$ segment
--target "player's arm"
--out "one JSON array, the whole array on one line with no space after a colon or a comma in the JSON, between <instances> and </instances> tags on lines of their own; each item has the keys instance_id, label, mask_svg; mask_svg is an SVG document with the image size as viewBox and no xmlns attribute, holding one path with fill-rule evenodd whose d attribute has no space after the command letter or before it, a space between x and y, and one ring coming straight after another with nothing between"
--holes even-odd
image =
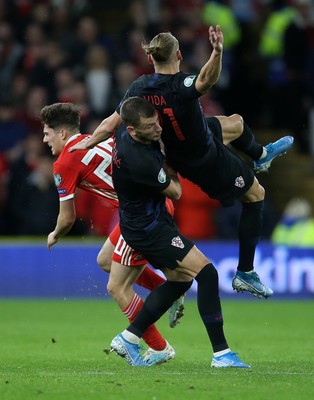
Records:
<instances>
[{"instance_id":1,"label":"player's arm","mask_svg":"<svg viewBox=\"0 0 314 400\"><path fill-rule=\"evenodd\" d=\"M64 201L60 201L60 207L56 225L54 230L48 235L47 242L48 249L50 250L53 245L57 243L60 238L67 234L75 223L76 215L75 207L74 198Z\"/></svg>"},{"instance_id":2,"label":"player's arm","mask_svg":"<svg viewBox=\"0 0 314 400\"><path fill-rule=\"evenodd\" d=\"M195 87L198 92L204 93L218 81L221 72L222 66L223 40L223 35L218 24L215 29L211 25L209 28L209 40L213 48L213 50L209 59L206 64L202 67L195 83Z\"/></svg>"},{"instance_id":3,"label":"player's arm","mask_svg":"<svg viewBox=\"0 0 314 400\"><path fill-rule=\"evenodd\" d=\"M170 183L168 186L162 193L170 199L179 200L182 194L182 189L180 181L176 172L173 168L168 165L168 164L164 163L163 167L167 175L170 179Z\"/></svg>"},{"instance_id":4,"label":"player's arm","mask_svg":"<svg viewBox=\"0 0 314 400\"><path fill-rule=\"evenodd\" d=\"M116 111L101 122L95 130L92 135L88 140L79 142L73 146L69 148L69 152L76 150L87 150L95 147L98 143L102 142L112 136L115 132L118 126L120 125L121 121L120 115Z\"/></svg>"}]
</instances>

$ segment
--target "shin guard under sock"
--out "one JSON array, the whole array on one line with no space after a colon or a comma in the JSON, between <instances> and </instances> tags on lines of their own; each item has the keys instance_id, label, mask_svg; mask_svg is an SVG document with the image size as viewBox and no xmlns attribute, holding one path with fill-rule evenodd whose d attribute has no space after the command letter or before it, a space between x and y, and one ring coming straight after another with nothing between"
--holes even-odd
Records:
<instances>
[{"instance_id":1,"label":"shin guard under sock","mask_svg":"<svg viewBox=\"0 0 314 400\"><path fill-rule=\"evenodd\" d=\"M263 151L263 147L261 144L257 143L255 137L253 133L246 123L244 123L243 133L242 133L240 137L230 143L236 148L246 154L252 158L252 160L259 160L261 156Z\"/></svg>"},{"instance_id":2,"label":"shin guard under sock","mask_svg":"<svg viewBox=\"0 0 314 400\"><path fill-rule=\"evenodd\" d=\"M239 232L239 259L238 270L243 272L247 272L251 271L254 267L254 262L255 248L259 241L261 236L263 215L263 210L264 200L256 202L250 203L242 203L242 210L240 219Z\"/></svg>"},{"instance_id":3,"label":"shin guard under sock","mask_svg":"<svg viewBox=\"0 0 314 400\"><path fill-rule=\"evenodd\" d=\"M229 348L225 338L223 330L223 319L219 294L218 277L218 273L214 266L210 263L203 268L195 278L198 284L197 299L198 307L200 315L205 326L213 348L214 353Z\"/></svg>"},{"instance_id":4,"label":"shin guard under sock","mask_svg":"<svg viewBox=\"0 0 314 400\"><path fill-rule=\"evenodd\" d=\"M143 339L149 347L153 349L158 351L163 350L166 346L166 342L158 330L155 324L149 326L142 336ZM142 307L144 303L142 299L135 293L131 301L127 307L122 311L128 319L130 323L131 323L139 312Z\"/></svg>"}]
</instances>

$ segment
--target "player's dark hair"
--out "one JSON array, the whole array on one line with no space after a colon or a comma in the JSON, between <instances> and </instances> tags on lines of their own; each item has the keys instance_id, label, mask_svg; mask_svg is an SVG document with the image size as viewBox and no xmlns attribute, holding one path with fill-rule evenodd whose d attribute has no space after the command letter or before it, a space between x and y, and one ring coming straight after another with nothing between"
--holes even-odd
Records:
<instances>
[{"instance_id":1,"label":"player's dark hair","mask_svg":"<svg viewBox=\"0 0 314 400\"><path fill-rule=\"evenodd\" d=\"M65 127L71 130L78 130L80 127L80 110L77 106L72 103L56 103L46 106L41 110L40 117L42 124L46 124L49 128L55 129L61 127Z\"/></svg>"},{"instance_id":2,"label":"player's dark hair","mask_svg":"<svg viewBox=\"0 0 314 400\"><path fill-rule=\"evenodd\" d=\"M179 50L179 44L177 39L169 32L160 33L153 38L149 44L142 43L142 47L147 54L152 56L154 60L158 63L167 63L172 61L176 54L176 51Z\"/></svg>"},{"instance_id":3,"label":"player's dark hair","mask_svg":"<svg viewBox=\"0 0 314 400\"><path fill-rule=\"evenodd\" d=\"M139 124L141 116L145 118L150 118L154 116L156 112L156 110L153 105L143 98L135 96L129 98L123 102L120 111L120 115L123 122L126 126L132 126L137 127Z\"/></svg>"}]
</instances>

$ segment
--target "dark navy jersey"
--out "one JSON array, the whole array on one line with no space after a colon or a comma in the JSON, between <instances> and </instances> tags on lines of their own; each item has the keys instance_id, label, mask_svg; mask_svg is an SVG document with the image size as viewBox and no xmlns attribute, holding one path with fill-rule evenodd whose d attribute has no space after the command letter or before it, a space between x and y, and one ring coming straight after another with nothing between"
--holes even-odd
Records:
<instances>
[{"instance_id":1,"label":"dark navy jersey","mask_svg":"<svg viewBox=\"0 0 314 400\"><path fill-rule=\"evenodd\" d=\"M133 233L149 232L157 226L158 221L167 216L165 201L165 197L161 192L169 186L170 180L162 167L164 158L161 152L159 142L155 142L151 144L143 144L133 139L125 129L121 126L115 136L112 159L112 175L114 186L118 195L119 203L120 223L122 234L124 228L135 232Z\"/></svg>"},{"instance_id":2,"label":"dark navy jersey","mask_svg":"<svg viewBox=\"0 0 314 400\"><path fill-rule=\"evenodd\" d=\"M152 103L159 112L160 121L163 129L162 136L162 140L165 146L166 155L169 160L195 160L204 155L212 141L212 133L206 122L199 99L201 95L195 88L196 75L191 75L180 72L175 74L154 74L142 76L133 82L116 111L119 113L122 102L127 98L134 96L140 96Z\"/></svg>"}]
</instances>

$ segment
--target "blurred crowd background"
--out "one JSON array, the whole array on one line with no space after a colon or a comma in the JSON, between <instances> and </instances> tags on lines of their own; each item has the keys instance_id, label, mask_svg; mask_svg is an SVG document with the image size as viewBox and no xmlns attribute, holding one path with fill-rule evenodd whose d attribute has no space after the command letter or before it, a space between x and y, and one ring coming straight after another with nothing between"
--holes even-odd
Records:
<instances>
[{"instance_id":1,"label":"blurred crowd background","mask_svg":"<svg viewBox=\"0 0 314 400\"><path fill-rule=\"evenodd\" d=\"M296 140L295 151L305 157L312 156L312 147L314 104L314 0L240 0L218 1L194 0L133 0L129 1L77 0L0 0L0 235L46 235L54 228L59 207L58 198L52 175L53 159L47 146L43 144L42 127L39 120L39 113L42 107L53 102L72 102L80 106L82 118L81 133L92 133L101 120L113 112L130 84L139 75L153 72L141 47L142 41L148 41L160 31L170 31L178 38L183 56L182 70L197 73L209 57L208 26L220 24L224 35L223 69L219 82L201 101L206 115L214 115L240 113L253 130L269 132L279 131L283 134L293 134ZM201 193L196 186L184 181L184 196L176 205L176 219L183 233L194 239L236 239L239 207L222 209L219 204ZM76 235L108 235L117 220L117 211L100 200L80 192L77 195L77 221L70 234ZM275 209L271 203L266 201L264 231L264 238L270 238L282 210Z\"/></svg>"}]
</instances>

